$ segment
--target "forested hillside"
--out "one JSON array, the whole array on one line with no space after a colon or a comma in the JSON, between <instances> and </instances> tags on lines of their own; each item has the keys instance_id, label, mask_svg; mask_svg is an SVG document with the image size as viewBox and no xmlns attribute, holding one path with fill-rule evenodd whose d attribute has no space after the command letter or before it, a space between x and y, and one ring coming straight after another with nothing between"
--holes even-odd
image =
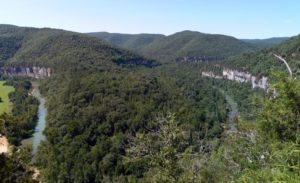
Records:
<instances>
[{"instance_id":1,"label":"forested hillside","mask_svg":"<svg viewBox=\"0 0 300 183\"><path fill-rule=\"evenodd\" d=\"M162 62L167 62L184 61L184 57L187 57L189 61L193 62L200 61L221 60L230 56L236 55L243 52L247 51L256 50L257 48L256 46L239 40L235 38L228 36L222 35L206 34L198 32L188 31L182 31L169 36L155 35L133 35L129 36L125 34L94 33L89 35L101 38L106 40L112 43L122 47L132 49L143 55L156 59ZM141 42L141 45L137 47L136 44Z\"/></svg>"},{"instance_id":2,"label":"forested hillside","mask_svg":"<svg viewBox=\"0 0 300 183\"><path fill-rule=\"evenodd\" d=\"M158 127L155 120L157 116L176 113L176 118L184 128L188 130L190 134L189 144L199 148L198 140L206 139L203 145L212 148L210 142L217 139L223 130L222 125L226 118L226 107L223 95L200 78L191 83L184 79L173 79L159 74L147 69L138 71L133 71L94 73L88 74L82 71L68 74L62 74L50 79L43 88L44 93L48 98L48 113L46 135L48 140L41 148L39 155L39 165L46 179L50 182L62 181L67 182L100 182L104 180L111 181L137 179L148 169L147 162L131 163L126 163L124 157L129 138L137 133L148 133L150 129Z\"/></svg>"},{"instance_id":3,"label":"forested hillside","mask_svg":"<svg viewBox=\"0 0 300 183\"><path fill-rule=\"evenodd\" d=\"M97 70L112 68L117 64L140 65L145 65L149 66L158 65L154 62L131 52L114 47L108 43L82 34L54 29L47 29L26 28L7 25L0 25L0 39L2 39L0 47L3 57L1 63L7 66L13 65L24 66L45 66L53 68L55 70L67 70L74 67L90 69L99 69Z\"/></svg>"},{"instance_id":4,"label":"forested hillside","mask_svg":"<svg viewBox=\"0 0 300 183\"><path fill-rule=\"evenodd\" d=\"M149 44L158 39L161 39L165 37L164 35L158 34L123 34L117 33L99 32L96 32L92 33L86 33L91 36L96 37L109 42L115 45L117 45L124 48L130 49L135 51L139 51Z\"/></svg>"},{"instance_id":5,"label":"forested hillside","mask_svg":"<svg viewBox=\"0 0 300 183\"><path fill-rule=\"evenodd\" d=\"M279 72L270 78L271 88L268 92L260 90L252 90L249 84L220 79L202 77L202 71L212 69L221 71L223 67L236 68L258 74L267 73L270 66L283 69L282 63L274 59L272 53L278 53L290 61L295 72L299 58L299 37L294 37L277 46L257 52L247 53L222 61L211 63L201 63L172 62L186 56L215 56L225 58L247 51L255 50L255 48L234 38L220 35L209 35L196 32L186 31L165 37L148 35L146 40L138 38L117 38L120 42L137 48L140 43L145 51L141 50L136 53L112 45L102 40L83 34L51 29L24 28L6 25L0 25L0 35L1 67L34 66L49 67L54 70L50 77L39 80L41 93L46 99L47 114L45 135L47 139L41 145L32 165L39 169L42 181L49 182L167 182L259 182L282 181L297 182L299 178L299 100L299 81ZM14 104L12 114L0 116L5 123L1 123L1 132L8 136L11 143L18 145L21 139L31 134L36 117L37 101L28 95L31 88L30 82L22 78L10 79L5 75L0 76L16 88L16 92L9 96ZM11 157L1 157L7 169L1 169L0 175L9 174L15 179L13 172L26 172L27 161L16 162L20 168L15 168ZM229 96L237 105L239 113L230 117L232 107L228 101ZM22 178L27 181L32 172L28 171ZM131 43L129 39L138 39ZM158 63L155 58L163 63Z\"/></svg>"},{"instance_id":6,"label":"forested hillside","mask_svg":"<svg viewBox=\"0 0 300 183\"><path fill-rule=\"evenodd\" d=\"M227 106L223 94L213 87L211 83L195 75L185 76L185 72L175 67L177 71L163 67L146 68L153 65L144 62L146 59L131 52L114 47L100 40L76 33L67 32L59 30L45 29L19 28L12 26L5 27L6 32L1 35L14 39L14 34L21 34L20 47L11 51L11 55L2 62L5 67L10 66L31 65L46 66L54 68L54 75L42 82L41 87L42 94L47 97L47 105L48 111L46 133L47 140L41 147L37 157L36 165L40 168L43 178L49 182L95 182L119 180L139 180L148 169L148 161L128 164L124 155L130 139L138 133L149 133L149 129L158 128L156 121L157 116L164 116L170 113L175 113L180 126L189 132L189 145L183 148L193 147L194 151L204 147L208 152L217 147L219 143L218 139L223 131L223 125L226 121L227 115ZM6 133L10 138L17 138L17 143L22 136ZM141 63L132 61L143 59ZM157 62L149 60L152 64ZM127 67L129 65L138 67Z\"/></svg>"},{"instance_id":7,"label":"forested hillside","mask_svg":"<svg viewBox=\"0 0 300 183\"><path fill-rule=\"evenodd\" d=\"M289 37L273 37L275 38L261 39L240 39L243 41L249 43L251 43L261 48L264 48L274 46L283 42L289 39Z\"/></svg>"},{"instance_id":8,"label":"forested hillside","mask_svg":"<svg viewBox=\"0 0 300 183\"><path fill-rule=\"evenodd\" d=\"M272 68L278 69L287 72L286 68L283 62L277 59L274 55L275 54L279 55L286 59L290 66L293 72L297 75L299 74L300 62L299 63L300 57L300 36L295 36L271 48L264 49L258 52L246 53L240 55L229 59L228 61L222 63L223 66L227 67L241 70L248 71L254 74L265 74L269 73Z\"/></svg>"}]
</instances>

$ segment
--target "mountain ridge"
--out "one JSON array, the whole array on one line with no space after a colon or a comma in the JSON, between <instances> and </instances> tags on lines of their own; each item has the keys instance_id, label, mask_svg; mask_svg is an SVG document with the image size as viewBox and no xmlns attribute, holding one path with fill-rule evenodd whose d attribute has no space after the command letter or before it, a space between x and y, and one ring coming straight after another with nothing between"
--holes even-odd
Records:
<instances>
[{"instance_id":1,"label":"mountain ridge","mask_svg":"<svg viewBox=\"0 0 300 183\"><path fill-rule=\"evenodd\" d=\"M211 34L203 33L196 31L185 30L185 31L178 32L167 36L159 34L128 34L110 33L104 32L92 33L88 33L88 35L97 37L122 47L133 50L141 54L158 60L162 62L173 62L177 60L180 60L184 57L214 57L218 58L229 57L240 53L246 51L251 51L256 50L256 46L252 44L246 43L234 37L220 34ZM148 41L142 41L145 36L148 37ZM143 44L136 46L138 42L143 42ZM131 40L134 44L128 44Z\"/></svg>"},{"instance_id":2,"label":"mountain ridge","mask_svg":"<svg viewBox=\"0 0 300 183\"><path fill-rule=\"evenodd\" d=\"M64 69L71 66L79 68L95 67L105 68L114 67L121 64L122 65L126 64L131 65L140 65L153 66L158 64L155 61L148 59L130 51L129 50L117 47L105 41L79 33L61 30L59 29L21 27L10 25L0 25L0 66L12 66L16 65L21 66L42 66L55 68L57 70Z\"/></svg>"}]
</instances>

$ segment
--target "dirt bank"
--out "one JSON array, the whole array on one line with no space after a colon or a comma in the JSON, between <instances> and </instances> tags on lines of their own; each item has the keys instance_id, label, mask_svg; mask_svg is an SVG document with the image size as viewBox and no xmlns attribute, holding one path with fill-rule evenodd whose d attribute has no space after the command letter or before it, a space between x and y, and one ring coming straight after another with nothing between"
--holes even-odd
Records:
<instances>
[{"instance_id":1,"label":"dirt bank","mask_svg":"<svg viewBox=\"0 0 300 183\"><path fill-rule=\"evenodd\" d=\"M0 154L3 153L8 153L9 149L9 144L7 138L4 136L0 136Z\"/></svg>"}]
</instances>

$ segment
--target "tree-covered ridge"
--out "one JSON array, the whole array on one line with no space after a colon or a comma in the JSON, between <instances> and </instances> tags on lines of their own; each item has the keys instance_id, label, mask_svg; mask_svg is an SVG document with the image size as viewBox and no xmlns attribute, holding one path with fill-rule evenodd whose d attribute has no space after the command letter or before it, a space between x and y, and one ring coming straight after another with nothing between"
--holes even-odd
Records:
<instances>
[{"instance_id":1,"label":"tree-covered ridge","mask_svg":"<svg viewBox=\"0 0 300 183\"><path fill-rule=\"evenodd\" d=\"M289 39L289 37L272 37L274 38L260 39L241 39L242 41L253 44L257 46L262 48L271 47L281 43Z\"/></svg>"},{"instance_id":2,"label":"tree-covered ridge","mask_svg":"<svg viewBox=\"0 0 300 183\"><path fill-rule=\"evenodd\" d=\"M10 79L5 83L14 87L15 91L9 94L9 98L13 105L12 112L7 114L8 113L0 114L0 133L8 137L9 143L15 145L20 145L21 140L28 138L33 134L35 125L37 121L38 101L34 97L29 95L30 89L31 89L31 85L30 81L24 79L18 78Z\"/></svg>"},{"instance_id":3,"label":"tree-covered ridge","mask_svg":"<svg viewBox=\"0 0 300 183\"><path fill-rule=\"evenodd\" d=\"M0 25L0 44L1 58L2 65L41 66L45 66L50 67L56 70L66 70L71 67L86 68L92 68L105 69L112 68L117 64L141 65L152 66L157 65L156 62L145 58L126 50L115 47L104 41L82 34L60 30L44 28L45 29L25 28L6 25Z\"/></svg>"},{"instance_id":4,"label":"tree-covered ridge","mask_svg":"<svg viewBox=\"0 0 300 183\"><path fill-rule=\"evenodd\" d=\"M226 105L223 95L200 78L194 82L188 82L190 78L184 79L167 77L152 69L144 69L133 71L90 73L79 71L55 76L46 81L42 88L42 92L47 96L48 112L46 133L47 141L41 148L39 155L39 165L45 178L50 182L97 182L119 180L126 180L130 177L137 180L147 169L147 162L136 164L127 164L124 159L126 144L128 144L128 138L136 133L145 133L157 125L155 119L160 114L165 114L171 111L177 113L176 118L182 127L188 130L190 144L195 144L195 149L201 148L196 142L201 139L208 151L218 144L215 140L223 131L222 125L226 118Z\"/></svg>"},{"instance_id":5,"label":"tree-covered ridge","mask_svg":"<svg viewBox=\"0 0 300 183\"><path fill-rule=\"evenodd\" d=\"M222 63L223 66L235 69L242 70L250 72L254 74L268 74L271 68L282 70L286 72L286 68L283 62L277 59L274 55L275 54L279 55L286 59L290 66L293 72L297 75L299 75L300 57L300 36L295 36L271 48L264 49L258 52L246 53L233 57Z\"/></svg>"},{"instance_id":6,"label":"tree-covered ridge","mask_svg":"<svg viewBox=\"0 0 300 183\"><path fill-rule=\"evenodd\" d=\"M86 33L91 36L96 37L109 42L115 45L117 45L121 47L137 51L142 49L149 44L158 39L161 39L165 37L164 35L158 34L123 34L117 33L99 32L95 32L91 33Z\"/></svg>"},{"instance_id":7,"label":"tree-covered ridge","mask_svg":"<svg viewBox=\"0 0 300 183\"><path fill-rule=\"evenodd\" d=\"M146 56L159 60L163 62L173 62L184 57L214 57L225 58L231 56L236 55L242 52L256 50L256 46L242 41L232 37L223 35L206 34L198 32L188 31L182 31L169 36L140 34L141 35L132 35L130 36L122 34L96 33L90 35L102 38L112 43L123 47L132 49ZM142 44L137 47L136 44Z\"/></svg>"},{"instance_id":8,"label":"tree-covered ridge","mask_svg":"<svg viewBox=\"0 0 300 183\"><path fill-rule=\"evenodd\" d=\"M5 26L3 35L12 34L16 31L20 31L22 45L5 60L5 64L44 64L55 69L56 73L41 82L41 92L47 99L47 125L45 133L47 139L39 149L36 164L40 169L44 180L48 182L229 182L263 182L288 180L295 183L299 176L299 110L299 81L281 75L276 90L279 95L274 97L274 93L268 93L265 106L251 101L252 90L248 85L201 77L201 71L211 68L222 71L222 63L205 64L201 63L194 64L178 63L151 68L138 67L130 68L118 67L117 64L135 63L142 57L112 46L100 40L83 35L59 30L22 28ZM10 128L1 128L13 137L12 142L17 144L22 137L30 135L35 117L37 102L27 95L31 84L27 81L10 80L10 83L22 88L10 97L16 102L14 115L20 118L5 115L1 117L8 122ZM226 102L224 91L236 100L242 114L234 119L235 130L226 129L227 114L229 108ZM288 46L285 52L293 55L299 44ZM6 159L9 169L15 171L11 165L11 160ZM270 50L264 50L258 53L266 54ZM263 114L257 114L263 106ZM260 95L258 100L264 101ZM296 53L293 58L299 58ZM193 34L186 31L187 35Z\"/></svg>"}]
</instances>

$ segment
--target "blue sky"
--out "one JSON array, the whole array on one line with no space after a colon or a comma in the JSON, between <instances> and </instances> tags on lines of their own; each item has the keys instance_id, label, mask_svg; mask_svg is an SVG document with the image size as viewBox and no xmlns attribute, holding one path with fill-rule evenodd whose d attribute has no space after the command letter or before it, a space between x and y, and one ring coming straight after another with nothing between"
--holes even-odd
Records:
<instances>
[{"instance_id":1,"label":"blue sky","mask_svg":"<svg viewBox=\"0 0 300 183\"><path fill-rule=\"evenodd\" d=\"M230 35L239 38L262 38L299 35L300 31L300 0L0 0L0 23L11 24L22 26L43 27L47 27L58 28L80 32L87 32L102 31L126 33L155 33L170 34L184 30L191 30L208 33L213 33Z\"/></svg>"}]
</instances>

